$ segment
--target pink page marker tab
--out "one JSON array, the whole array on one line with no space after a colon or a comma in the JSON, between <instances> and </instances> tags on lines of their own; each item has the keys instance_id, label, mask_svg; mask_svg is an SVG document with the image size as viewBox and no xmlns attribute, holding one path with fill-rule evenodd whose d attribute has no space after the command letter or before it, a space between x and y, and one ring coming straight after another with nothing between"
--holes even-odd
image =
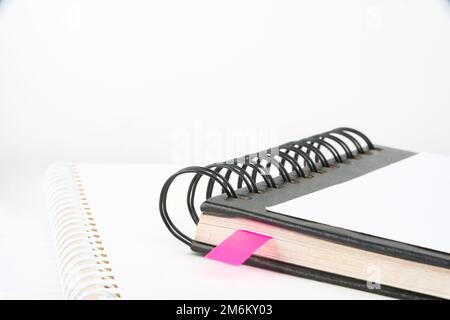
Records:
<instances>
[{"instance_id":1,"label":"pink page marker tab","mask_svg":"<svg viewBox=\"0 0 450 320\"><path fill-rule=\"evenodd\" d=\"M271 237L243 230L238 230L226 239L207 254L206 258L223 262L234 265L240 265L246 261L256 250L269 240L272 239Z\"/></svg>"}]
</instances>

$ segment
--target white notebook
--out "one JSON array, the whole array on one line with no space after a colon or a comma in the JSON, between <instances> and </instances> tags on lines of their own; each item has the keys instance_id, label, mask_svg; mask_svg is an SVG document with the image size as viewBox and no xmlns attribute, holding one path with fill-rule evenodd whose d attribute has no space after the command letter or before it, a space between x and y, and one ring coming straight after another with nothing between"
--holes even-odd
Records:
<instances>
[{"instance_id":1,"label":"white notebook","mask_svg":"<svg viewBox=\"0 0 450 320\"><path fill-rule=\"evenodd\" d=\"M179 168L174 166L154 165L56 164L48 170L46 181L51 220L57 248L60 274L67 298L72 299L170 299L287 299L322 298L352 299L383 298L377 295L242 265L237 267L209 260L190 252L189 248L172 238L159 216L159 192L166 179ZM427 154L418 154L354 179L275 206L267 209L314 221L449 253L450 205L448 194L450 187L450 170L443 169L450 165L450 157ZM186 181L181 181L174 186L167 202L178 226L188 234L194 234L195 227L186 210Z\"/></svg>"},{"instance_id":2,"label":"white notebook","mask_svg":"<svg viewBox=\"0 0 450 320\"><path fill-rule=\"evenodd\" d=\"M157 165L95 164L56 164L49 168L46 179L50 219L56 243L60 276L67 299L386 299L378 295L243 265L237 267L206 259L192 252L182 243L174 240L165 227L159 215L158 204L160 190L165 180L180 166ZM195 226L186 212L186 185L181 180L178 189L176 184L169 196L171 207L178 225L192 235L195 231Z\"/></svg>"}]
</instances>

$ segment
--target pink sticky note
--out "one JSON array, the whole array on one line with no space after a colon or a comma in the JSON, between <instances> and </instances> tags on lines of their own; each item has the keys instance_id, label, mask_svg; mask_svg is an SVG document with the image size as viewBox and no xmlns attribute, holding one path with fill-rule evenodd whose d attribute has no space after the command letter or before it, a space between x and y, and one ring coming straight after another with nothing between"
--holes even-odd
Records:
<instances>
[{"instance_id":1,"label":"pink sticky note","mask_svg":"<svg viewBox=\"0 0 450 320\"><path fill-rule=\"evenodd\" d=\"M256 250L269 240L271 239L271 237L244 230L238 230L226 239L207 254L206 258L220 261L234 265L240 265L246 261Z\"/></svg>"}]
</instances>

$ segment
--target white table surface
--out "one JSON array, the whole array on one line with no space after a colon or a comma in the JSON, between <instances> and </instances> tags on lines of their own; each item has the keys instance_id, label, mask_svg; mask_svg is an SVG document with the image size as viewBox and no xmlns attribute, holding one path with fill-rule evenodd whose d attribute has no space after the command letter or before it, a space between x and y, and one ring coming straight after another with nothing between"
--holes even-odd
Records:
<instances>
[{"instance_id":1,"label":"white table surface","mask_svg":"<svg viewBox=\"0 0 450 320\"><path fill-rule=\"evenodd\" d=\"M0 299L60 299L64 298L56 266L56 257L50 230L49 220L46 208L45 197L41 172L19 173L13 171L9 177L3 177L9 182L10 192L3 192L0 197Z\"/></svg>"}]
</instances>

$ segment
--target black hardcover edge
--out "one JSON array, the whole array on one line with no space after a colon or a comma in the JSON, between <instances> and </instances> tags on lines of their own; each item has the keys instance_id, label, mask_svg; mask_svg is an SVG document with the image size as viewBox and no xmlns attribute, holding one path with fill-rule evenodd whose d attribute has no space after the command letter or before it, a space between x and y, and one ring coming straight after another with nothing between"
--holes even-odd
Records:
<instances>
[{"instance_id":1,"label":"black hardcover edge","mask_svg":"<svg viewBox=\"0 0 450 320\"><path fill-rule=\"evenodd\" d=\"M242 217L269 224L282 227L336 243L389 256L448 269L450 265L448 257L443 253L424 248L416 247L411 245L353 231L349 231L305 220L299 223L292 223L284 219L279 219L271 213L271 216L237 209L233 207L217 206L208 204L207 209L204 213L212 215L222 215Z\"/></svg>"},{"instance_id":2,"label":"black hardcover edge","mask_svg":"<svg viewBox=\"0 0 450 320\"><path fill-rule=\"evenodd\" d=\"M440 298L384 285L381 285L379 289L368 289L366 281L317 270L279 261L254 255L252 255L244 264L251 266L300 277L312 280L319 281L372 293L399 299L418 300L435 300ZM191 250L200 254L205 255L214 248L214 246L196 241L191 242Z\"/></svg>"}]
</instances>

